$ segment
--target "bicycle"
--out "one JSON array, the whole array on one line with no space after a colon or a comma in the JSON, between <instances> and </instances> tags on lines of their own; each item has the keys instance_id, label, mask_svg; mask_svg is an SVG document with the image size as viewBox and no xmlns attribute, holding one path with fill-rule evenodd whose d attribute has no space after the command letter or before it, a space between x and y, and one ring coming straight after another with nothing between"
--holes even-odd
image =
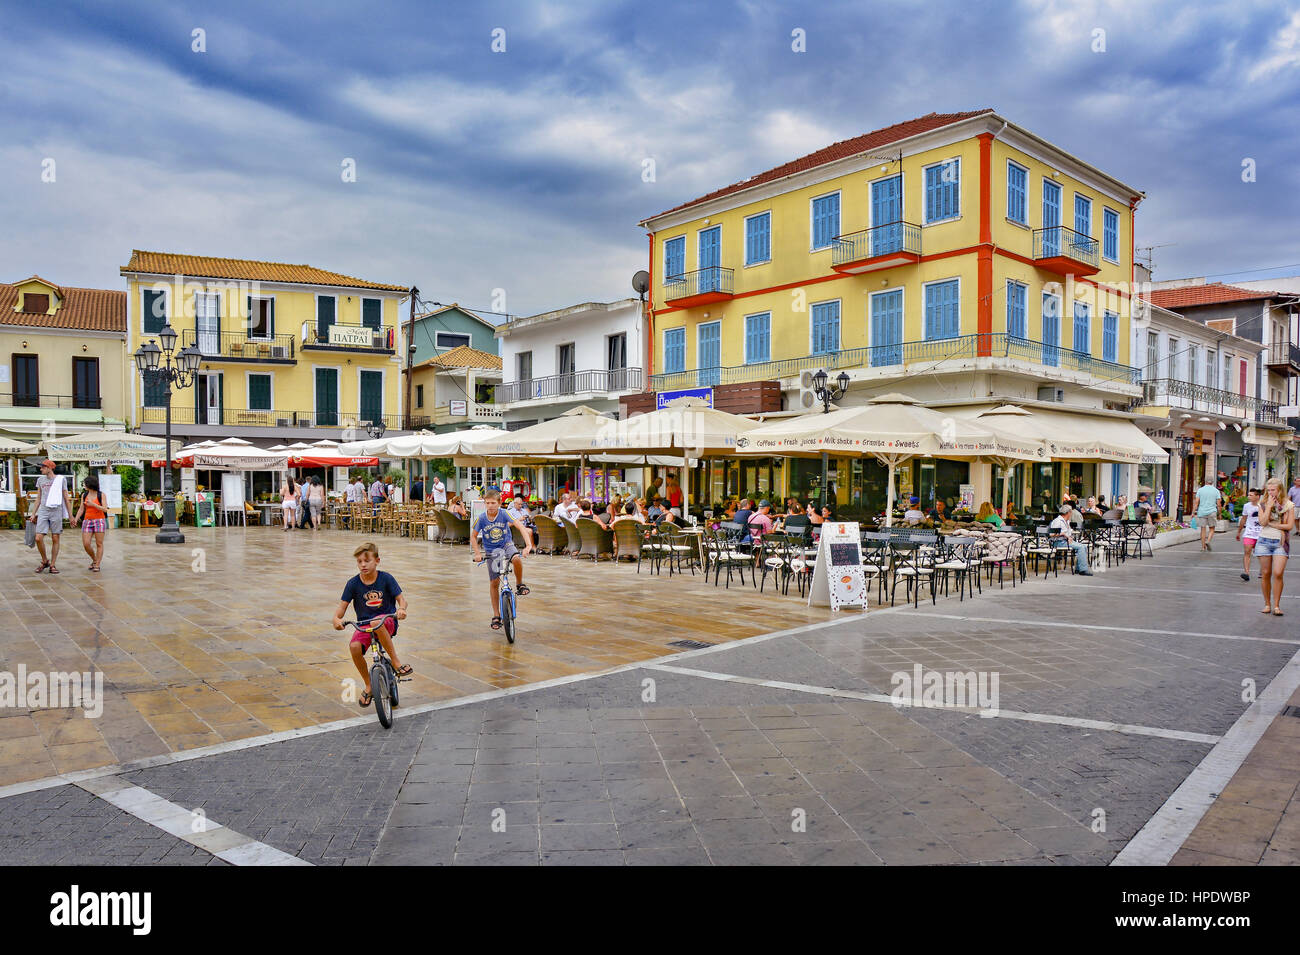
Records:
<instances>
[{"instance_id":1,"label":"bicycle","mask_svg":"<svg viewBox=\"0 0 1300 955\"><path fill-rule=\"evenodd\" d=\"M351 626L359 632L367 633L371 637L367 649L375 651L370 670L370 692L379 722L386 730L392 726L392 708L398 706L399 700L398 683L404 680L409 681L411 677L399 677L381 643L374 635L374 630L384 618L379 617L360 622L349 620L343 620L344 627Z\"/></svg>"},{"instance_id":2,"label":"bicycle","mask_svg":"<svg viewBox=\"0 0 1300 955\"><path fill-rule=\"evenodd\" d=\"M516 597L513 587L511 562L504 561L504 553L499 551L476 563L480 566L490 560L494 561L493 569L499 573L499 613L503 629L508 643L515 644L515 601Z\"/></svg>"}]
</instances>

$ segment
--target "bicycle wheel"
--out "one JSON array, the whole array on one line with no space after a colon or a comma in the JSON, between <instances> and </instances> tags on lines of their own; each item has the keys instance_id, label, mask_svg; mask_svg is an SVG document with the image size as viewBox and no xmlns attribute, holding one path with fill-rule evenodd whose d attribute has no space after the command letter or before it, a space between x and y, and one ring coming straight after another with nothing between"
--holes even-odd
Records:
<instances>
[{"instance_id":1,"label":"bicycle wheel","mask_svg":"<svg viewBox=\"0 0 1300 955\"><path fill-rule=\"evenodd\" d=\"M375 707L379 721L384 728L390 728L392 724L392 718L390 709L388 680L384 668L379 664L374 664L370 670L372 703Z\"/></svg>"},{"instance_id":2,"label":"bicycle wheel","mask_svg":"<svg viewBox=\"0 0 1300 955\"><path fill-rule=\"evenodd\" d=\"M390 699L393 707L399 706L399 692L398 685L399 681L395 671L390 665L386 667L386 678L389 684L390 690Z\"/></svg>"},{"instance_id":3,"label":"bicycle wheel","mask_svg":"<svg viewBox=\"0 0 1300 955\"><path fill-rule=\"evenodd\" d=\"M507 641L512 645L515 641L515 611L513 593L509 591L503 591L500 600L500 609L503 628Z\"/></svg>"}]
</instances>

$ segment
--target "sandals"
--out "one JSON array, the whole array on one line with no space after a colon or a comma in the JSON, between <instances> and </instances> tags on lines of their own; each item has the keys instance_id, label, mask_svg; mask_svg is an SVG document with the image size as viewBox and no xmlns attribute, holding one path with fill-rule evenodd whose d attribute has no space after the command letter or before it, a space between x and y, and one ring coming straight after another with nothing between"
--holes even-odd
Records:
<instances>
[{"instance_id":1,"label":"sandals","mask_svg":"<svg viewBox=\"0 0 1300 955\"><path fill-rule=\"evenodd\" d=\"M49 569L49 573L54 574L59 574L60 572L57 567L50 563Z\"/></svg>"},{"instance_id":2,"label":"sandals","mask_svg":"<svg viewBox=\"0 0 1300 955\"><path fill-rule=\"evenodd\" d=\"M1284 616L1284 612L1279 609L1272 610L1272 615L1277 616Z\"/></svg>"},{"instance_id":3,"label":"sandals","mask_svg":"<svg viewBox=\"0 0 1300 955\"><path fill-rule=\"evenodd\" d=\"M372 701L372 695L368 688L362 691L361 695L358 699L358 705L363 708L368 707Z\"/></svg>"},{"instance_id":4,"label":"sandals","mask_svg":"<svg viewBox=\"0 0 1300 955\"><path fill-rule=\"evenodd\" d=\"M93 572L100 572L100 566L97 564L90 566L90 570Z\"/></svg>"},{"instance_id":5,"label":"sandals","mask_svg":"<svg viewBox=\"0 0 1300 955\"><path fill-rule=\"evenodd\" d=\"M402 677L407 676L413 673L413 667L409 664L403 664L400 668L395 671L398 677Z\"/></svg>"},{"instance_id":6,"label":"sandals","mask_svg":"<svg viewBox=\"0 0 1300 955\"><path fill-rule=\"evenodd\" d=\"M35 573L40 573L47 568L51 566L49 560L43 560L40 566L36 569Z\"/></svg>"},{"instance_id":7,"label":"sandals","mask_svg":"<svg viewBox=\"0 0 1300 955\"><path fill-rule=\"evenodd\" d=\"M525 584L520 583L515 591L518 596L523 596L530 593L530 588Z\"/></svg>"},{"instance_id":8,"label":"sandals","mask_svg":"<svg viewBox=\"0 0 1300 955\"><path fill-rule=\"evenodd\" d=\"M502 618L499 616L493 616L491 622L491 628L494 630L498 630L502 629Z\"/></svg>"}]
</instances>

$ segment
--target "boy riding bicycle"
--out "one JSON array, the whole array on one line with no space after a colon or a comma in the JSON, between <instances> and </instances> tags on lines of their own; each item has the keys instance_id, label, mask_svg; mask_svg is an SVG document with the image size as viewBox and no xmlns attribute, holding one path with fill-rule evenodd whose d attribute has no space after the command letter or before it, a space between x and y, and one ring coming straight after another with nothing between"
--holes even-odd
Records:
<instances>
[{"instance_id":1,"label":"boy riding bicycle","mask_svg":"<svg viewBox=\"0 0 1300 955\"><path fill-rule=\"evenodd\" d=\"M334 630L344 629L343 616L350 602L353 606L358 626L350 640L349 648L354 664L361 676L361 685L365 687L357 703L362 707L370 706L371 698L365 655L372 637L377 638L401 677L413 673L413 667L399 662L392 640L398 628L398 620L405 619L407 603L401 589L392 575L378 570L379 554L376 544L368 542L358 546L354 552L359 572L345 586L333 620Z\"/></svg>"},{"instance_id":2,"label":"boy riding bicycle","mask_svg":"<svg viewBox=\"0 0 1300 955\"><path fill-rule=\"evenodd\" d=\"M524 554L532 553L531 537L524 525L500 508L500 492L490 489L484 496L486 510L475 522L470 536L474 561L483 560L480 544L480 537L487 553L490 581L490 599L493 615L491 622L492 630L502 629L502 621L498 611L499 605L500 575L504 570L507 561L512 562L516 581L515 592L521 597L531 591L523 582L523 562L509 532L512 524L519 529L522 538L526 543Z\"/></svg>"}]
</instances>

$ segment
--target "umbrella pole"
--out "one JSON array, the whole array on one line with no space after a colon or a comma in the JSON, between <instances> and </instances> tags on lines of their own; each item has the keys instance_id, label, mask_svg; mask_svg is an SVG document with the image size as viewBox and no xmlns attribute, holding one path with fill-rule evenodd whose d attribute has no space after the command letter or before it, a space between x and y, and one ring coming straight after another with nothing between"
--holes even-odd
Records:
<instances>
[{"instance_id":1,"label":"umbrella pole","mask_svg":"<svg viewBox=\"0 0 1300 955\"><path fill-rule=\"evenodd\" d=\"M683 474L682 488L683 494L683 502L682 506L683 510L682 517L684 522L689 510L690 478L689 453L687 449L683 449L683 466L682 470Z\"/></svg>"},{"instance_id":2,"label":"umbrella pole","mask_svg":"<svg viewBox=\"0 0 1300 955\"><path fill-rule=\"evenodd\" d=\"M828 453L824 451L821 454L821 506L825 507L829 504L828 497Z\"/></svg>"},{"instance_id":3,"label":"umbrella pole","mask_svg":"<svg viewBox=\"0 0 1300 955\"><path fill-rule=\"evenodd\" d=\"M887 467L887 503L885 521L886 528L892 527L892 513L895 497L895 469L896 465L892 456L886 461Z\"/></svg>"}]
</instances>

